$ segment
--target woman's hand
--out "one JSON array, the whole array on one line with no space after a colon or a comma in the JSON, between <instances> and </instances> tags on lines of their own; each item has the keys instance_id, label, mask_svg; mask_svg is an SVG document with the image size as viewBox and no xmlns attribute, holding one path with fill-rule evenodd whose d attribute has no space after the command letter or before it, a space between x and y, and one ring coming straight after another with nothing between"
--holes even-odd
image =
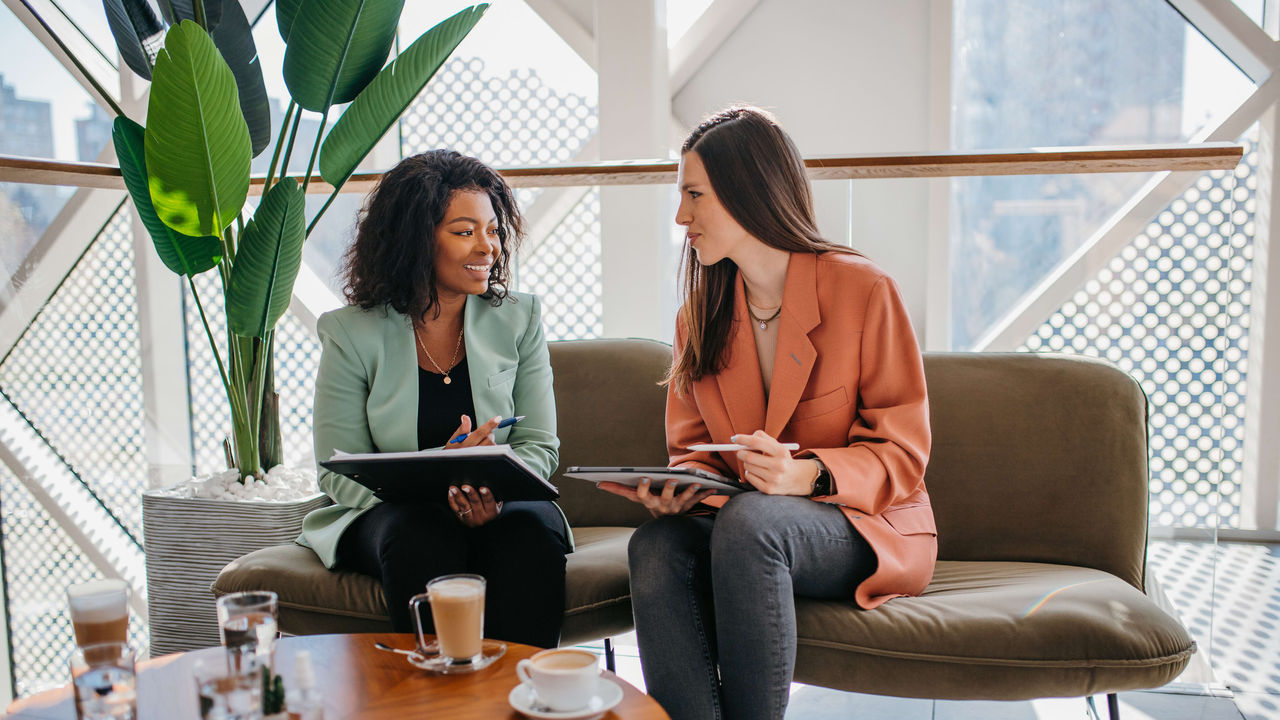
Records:
<instances>
[{"instance_id":1,"label":"woman's hand","mask_svg":"<svg viewBox=\"0 0 1280 720\"><path fill-rule=\"evenodd\" d=\"M706 498L716 493L714 490L701 490L698 484L691 485L679 494L675 493L677 482L670 479L659 494L650 493L650 478L642 478L636 488L621 484L610 482L602 482L597 485L601 489L644 505L654 517L683 514Z\"/></svg>"},{"instance_id":2,"label":"woman's hand","mask_svg":"<svg viewBox=\"0 0 1280 720\"><path fill-rule=\"evenodd\" d=\"M778 441L761 430L752 434L731 436L730 441L744 446L750 449L737 451L736 455L743 467L742 480L749 483L763 493L775 495L808 496L818 475L818 466L813 460L792 458L789 451L785 450Z\"/></svg>"},{"instance_id":3,"label":"woman's hand","mask_svg":"<svg viewBox=\"0 0 1280 720\"><path fill-rule=\"evenodd\" d=\"M465 484L460 487L456 486L450 486L448 494L448 504L460 522L468 527L479 527L491 521L497 517L501 509L501 503L496 501L488 488L483 487L477 490L470 485Z\"/></svg>"},{"instance_id":4,"label":"woman's hand","mask_svg":"<svg viewBox=\"0 0 1280 720\"><path fill-rule=\"evenodd\" d=\"M449 442L444 445L444 449L454 449L479 445L495 445L492 434L501 420L501 416L496 416L472 431L470 417L463 415L459 426L452 435ZM461 435L466 435L465 439L457 443L452 442Z\"/></svg>"}]
</instances>

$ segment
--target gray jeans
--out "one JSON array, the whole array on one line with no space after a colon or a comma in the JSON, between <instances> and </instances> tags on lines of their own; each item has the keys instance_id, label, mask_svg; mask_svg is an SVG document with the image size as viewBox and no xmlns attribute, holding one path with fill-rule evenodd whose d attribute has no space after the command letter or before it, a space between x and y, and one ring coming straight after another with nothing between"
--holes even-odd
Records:
<instances>
[{"instance_id":1,"label":"gray jeans","mask_svg":"<svg viewBox=\"0 0 1280 720\"><path fill-rule=\"evenodd\" d=\"M629 546L631 592L642 667L648 691L675 720L783 718L795 665L796 631L794 595L852 601L856 586L877 568L874 553L837 507L799 498L748 492L731 498L716 516L667 516L647 522L634 533Z\"/></svg>"}]
</instances>

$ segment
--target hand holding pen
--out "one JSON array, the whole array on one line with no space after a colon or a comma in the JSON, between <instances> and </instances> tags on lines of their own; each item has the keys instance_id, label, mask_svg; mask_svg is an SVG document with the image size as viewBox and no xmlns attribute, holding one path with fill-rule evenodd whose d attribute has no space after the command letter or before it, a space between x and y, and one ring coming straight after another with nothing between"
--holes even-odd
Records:
<instances>
[{"instance_id":1,"label":"hand holding pen","mask_svg":"<svg viewBox=\"0 0 1280 720\"><path fill-rule=\"evenodd\" d=\"M506 419L496 416L474 430L470 430L470 420L465 414L462 418L462 423L455 432L455 436L447 443L446 448L455 446L466 447L483 444L493 445L492 433L498 429L508 427L522 420L526 416L516 416Z\"/></svg>"}]
</instances>

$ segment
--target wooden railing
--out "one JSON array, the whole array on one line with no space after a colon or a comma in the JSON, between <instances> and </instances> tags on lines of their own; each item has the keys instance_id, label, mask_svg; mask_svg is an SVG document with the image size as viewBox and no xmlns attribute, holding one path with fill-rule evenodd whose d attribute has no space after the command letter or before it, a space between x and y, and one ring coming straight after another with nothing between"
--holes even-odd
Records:
<instances>
[{"instance_id":1,"label":"wooden railing","mask_svg":"<svg viewBox=\"0 0 1280 720\"><path fill-rule=\"evenodd\" d=\"M1242 158L1243 146L1230 143L1189 144L1112 147L1057 147L1010 151L957 152L930 154L891 154L809 158L805 161L810 177L817 180L876 178L924 178L939 177L1220 170L1234 168ZM499 169L513 187L530 187L671 184L676 178L677 162L672 160L656 160L509 168ZM95 163L82 163L0 155L0 182L125 189L118 167ZM367 192L380 177L381 173L357 173L344 185L343 192ZM316 176L307 188L310 194L329 194L333 188ZM260 193L263 178L254 178L250 192Z\"/></svg>"}]
</instances>

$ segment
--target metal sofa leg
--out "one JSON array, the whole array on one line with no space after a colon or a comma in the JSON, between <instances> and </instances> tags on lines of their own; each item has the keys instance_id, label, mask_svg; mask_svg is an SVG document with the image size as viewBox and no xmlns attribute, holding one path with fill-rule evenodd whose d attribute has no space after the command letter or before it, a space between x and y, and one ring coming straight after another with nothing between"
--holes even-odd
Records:
<instances>
[{"instance_id":1,"label":"metal sofa leg","mask_svg":"<svg viewBox=\"0 0 1280 720\"><path fill-rule=\"evenodd\" d=\"M1110 720L1119 720L1120 716L1119 710L1118 697L1117 693L1110 693L1107 697L1109 714Z\"/></svg>"},{"instance_id":2,"label":"metal sofa leg","mask_svg":"<svg viewBox=\"0 0 1280 720\"><path fill-rule=\"evenodd\" d=\"M611 638L604 638L604 648L606 667L610 672L616 672L616 664L614 648L612 643Z\"/></svg>"}]
</instances>

